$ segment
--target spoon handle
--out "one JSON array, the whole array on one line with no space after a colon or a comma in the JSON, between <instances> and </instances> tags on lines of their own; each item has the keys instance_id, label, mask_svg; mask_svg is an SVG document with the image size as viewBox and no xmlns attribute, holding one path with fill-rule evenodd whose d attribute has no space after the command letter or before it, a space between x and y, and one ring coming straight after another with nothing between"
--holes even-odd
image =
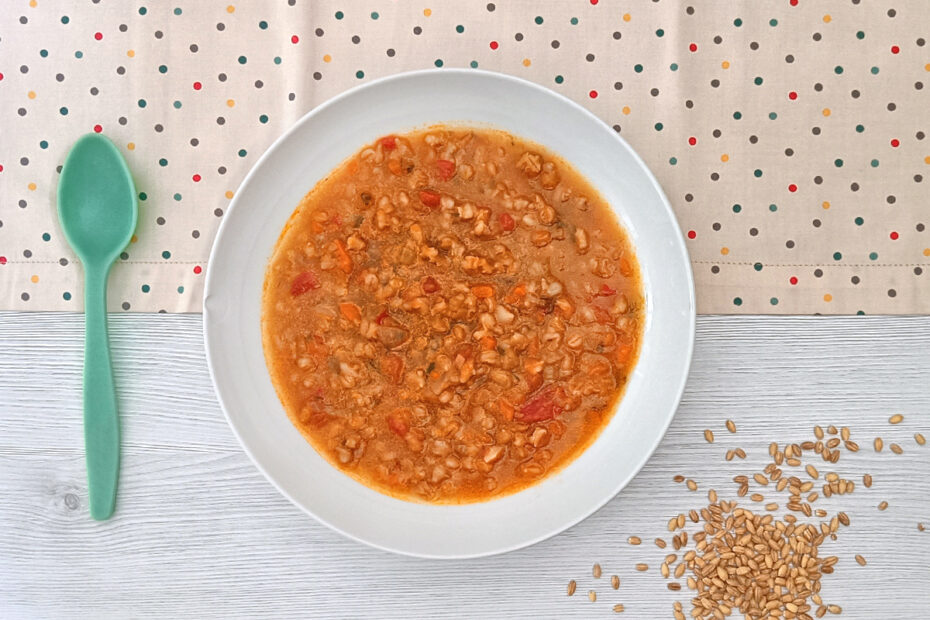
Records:
<instances>
[{"instance_id":1,"label":"spoon handle","mask_svg":"<svg viewBox=\"0 0 930 620\"><path fill-rule=\"evenodd\" d=\"M96 520L108 519L114 510L119 468L119 424L116 398L109 351L106 308L106 282L110 266L96 265L85 265L85 347L83 396L86 461L91 515Z\"/></svg>"}]
</instances>

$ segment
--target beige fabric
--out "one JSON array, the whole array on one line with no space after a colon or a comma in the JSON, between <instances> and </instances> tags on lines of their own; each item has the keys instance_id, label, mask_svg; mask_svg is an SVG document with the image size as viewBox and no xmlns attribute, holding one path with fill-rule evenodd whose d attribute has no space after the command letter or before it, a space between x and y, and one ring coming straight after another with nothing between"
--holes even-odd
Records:
<instances>
[{"instance_id":1,"label":"beige fabric","mask_svg":"<svg viewBox=\"0 0 930 620\"><path fill-rule=\"evenodd\" d=\"M110 306L117 310L198 312L210 245L233 191L264 149L301 115L328 98L363 81L415 68L476 66L536 81L586 105L622 134L644 158L666 190L688 239L701 313L909 313L930 311L930 200L930 45L926 5L919 0L843 2L683 2L548 1L544 2L356 1L195 2L191 0L78 3L16 0L0 14L0 309L80 310L81 271L62 238L55 216L56 170L74 139L98 126L125 154L142 193L137 239L111 273Z\"/></svg>"}]
</instances>

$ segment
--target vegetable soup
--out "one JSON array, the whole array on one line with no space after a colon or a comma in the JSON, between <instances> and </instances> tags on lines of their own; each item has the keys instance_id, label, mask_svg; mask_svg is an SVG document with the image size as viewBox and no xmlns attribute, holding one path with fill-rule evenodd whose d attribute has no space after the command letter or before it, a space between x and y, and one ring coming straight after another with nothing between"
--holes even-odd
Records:
<instances>
[{"instance_id":1,"label":"vegetable soup","mask_svg":"<svg viewBox=\"0 0 930 620\"><path fill-rule=\"evenodd\" d=\"M515 492L544 478L580 455L607 423L637 360L644 321L644 300L638 264L631 243L602 197L571 166L542 147L500 131L438 125L423 131L382 137L345 161L303 199L282 233L269 264L264 285L262 326L265 357L275 388L292 422L327 461L369 487L402 499L440 503L476 502Z\"/></svg>"}]
</instances>

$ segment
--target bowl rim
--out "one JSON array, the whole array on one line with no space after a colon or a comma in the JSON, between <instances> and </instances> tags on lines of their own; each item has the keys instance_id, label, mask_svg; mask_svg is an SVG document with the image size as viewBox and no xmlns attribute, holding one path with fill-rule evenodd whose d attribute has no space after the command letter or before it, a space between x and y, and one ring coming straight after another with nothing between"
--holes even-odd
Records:
<instances>
[{"instance_id":1,"label":"bowl rim","mask_svg":"<svg viewBox=\"0 0 930 620\"><path fill-rule=\"evenodd\" d=\"M651 184L669 217L676 247L685 258L687 287L687 342L683 350L684 367L676 385L672 386L674 409L665 419L660 430L646 452L646 456L621 479L608 494L572 519L549 531L504 547L472 553L436 554L417 552L385 545L356 535L325 519L297 500L272 476L250 448L232 419L218 384L211 347L210 311L207 306L210 295L213 269L208 268L204 284L202 311L203 335L206 361L216 397L228 424L240 445L255 466L277 491L305 513L332 530L350 539L376 549L411 557L454 560L487 557L511 552L537 544L570 529L602 508L625 488L653 456L677 413L690 373L694 350L696 319L696 303L693 272L681 227L666 195L651 170L632 147L602 119L574 100L537 83L500 72L466 68L434 68L401 72L378 78L343 91L309 110L272 142L251 167L239 185L216 232L207 264L212 265L229 224L229 215L237 207L241 191L257 174L262 165L282 144L323 111L339 105L343 100L388 83L422 76L458 74L501 80L535 91L541 96L554 97L600 126L630 155ZM625 396L621 396L613 407L618 407ZM569 461L559 471L571 466ZM585 450L593 448L593 441Z\"/></svg>"}]
</instances>

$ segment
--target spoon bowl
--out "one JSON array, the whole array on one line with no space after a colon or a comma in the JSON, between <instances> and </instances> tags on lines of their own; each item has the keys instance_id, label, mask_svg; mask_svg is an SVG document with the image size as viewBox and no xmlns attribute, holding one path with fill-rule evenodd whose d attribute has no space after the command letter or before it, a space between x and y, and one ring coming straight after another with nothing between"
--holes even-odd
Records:
<instances>
[{"instance_id":1,"label":"spoon bowl","mask_svg":"<svg viewBox=\"0 0 930 620\"><path fill-rule=\"evenodd\" d=\"M85 350L83 396L85 443L91 517L98 520L108 519L114 510L119 468L119 420L110 359L106 319L106 283L110 268L120 253L130 242L137 223L138 209L134 184L128 168L120 153L110 141L98 134L87 134L78 140L70 150L62 169L58 187L58 215L64 235L84 266Z\"/></svg>"},{"instance_id":2,"label":"spoon bowl","mask_svg":"<svg viewBox=\"0 0 930 620\"><path fill-rule=\"evenodd\" d=\"M91 133L82 137L73 145L63 166L58 187L58 214L66 239L83 263L112 263L129 243L137 223L137 206L135 190L130 172L120 153L110 141L99 134Z\"/></svg>"}]
</instances>

